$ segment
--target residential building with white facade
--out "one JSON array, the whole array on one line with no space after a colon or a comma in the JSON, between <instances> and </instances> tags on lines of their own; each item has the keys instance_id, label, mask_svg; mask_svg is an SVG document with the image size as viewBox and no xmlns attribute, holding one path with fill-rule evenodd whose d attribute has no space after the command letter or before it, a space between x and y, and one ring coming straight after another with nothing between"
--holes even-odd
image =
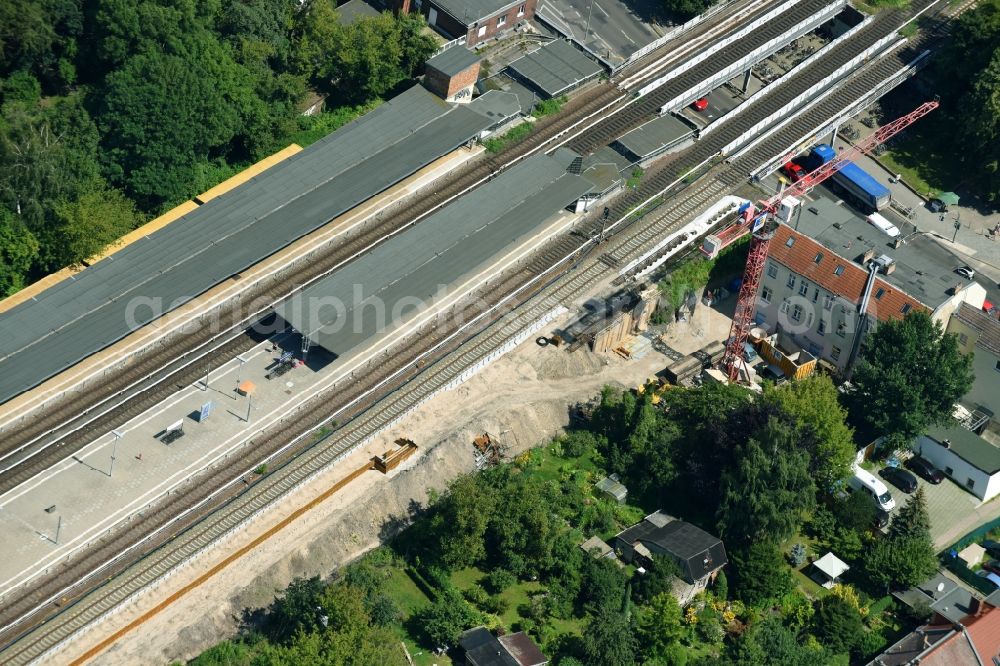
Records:
<instances>
[{"instance_id":1,"label":"residential building with white facade","mask_svg":"<svg viewBox=\"0 0 1000 666\"><path fill-rule=\"evenodd\" d=\"M871 260L879 260L882 266L874 280L867 308L869 322L901 318L912 310L925 310L945 328L953 313L964 303L980 309L986 296L984 287L953 273L960 261L932 239L920 234L891 238L878 230L849 208L827 199L818 199L790 218L788 225L780 224L771 243L757 303L756 322L767 334L778 333L783 339L830 364L837 372L844 372L849 362L860 350L865 331L861 331L859 311L870 275L869 267Z\"/></svg>"}]
</instances>

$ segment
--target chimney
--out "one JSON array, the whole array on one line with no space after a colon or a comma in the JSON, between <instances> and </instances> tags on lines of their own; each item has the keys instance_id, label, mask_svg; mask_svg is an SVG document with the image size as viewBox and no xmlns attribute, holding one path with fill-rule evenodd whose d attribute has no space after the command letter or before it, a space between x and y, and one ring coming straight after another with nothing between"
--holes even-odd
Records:
<instances>
[{"instance_id":1,"label":"chimney","mask_svg":"<svg viewBox=\"0 0 1000 666\"><path fill-rule=\"evenodd\" d=\"M862 255L861 264L864 265L866 264L874 258L875 251L874 248L868 247Z\"/></svg>"},{"instance_id":2,"label":"chimney","mask_svg":"<svg viewBox=\"0 0 1000 666\"><path fill-rule=\"evenodd\" d=\"M896 264L894 261L890 263L883 269L884 274L888 275L892 274L895 270Z\"/></svg>"}]
</instances>

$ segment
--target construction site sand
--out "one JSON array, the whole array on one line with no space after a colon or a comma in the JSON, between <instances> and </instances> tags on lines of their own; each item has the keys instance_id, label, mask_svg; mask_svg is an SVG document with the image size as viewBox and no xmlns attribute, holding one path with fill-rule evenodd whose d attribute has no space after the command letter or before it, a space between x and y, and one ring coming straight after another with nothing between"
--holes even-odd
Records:
<instances>
[{"instance_id":1,"label":"construction site sand","mask_svg":"<svg viewBox=\"0 0 1000 666\"><path fill-rule=\"evenodd\" d=\"M450 480L474 469L472 438L486 430L496 436L505 431L512 455L550 439L568 424L568 406L594 397L604 385L634 386L664 367L668 360L655 351L635 360L539 346L531 339L457 389L435 397L368 446L284 500L245 531L204 556L65 647L51 663L71 663L100 642L156 606L224 558L333 485L373 455L388 450L399 436L414 440L421 449L388 477L369 471L250 552L125 635L90 663L103 665L152 664L192 658L211 645L234 634L242 610L266 606L295 576L325 576L372 548L407 519L415 506L426 503L428 489L442 490Z\"/></svg>"}]
</instances>

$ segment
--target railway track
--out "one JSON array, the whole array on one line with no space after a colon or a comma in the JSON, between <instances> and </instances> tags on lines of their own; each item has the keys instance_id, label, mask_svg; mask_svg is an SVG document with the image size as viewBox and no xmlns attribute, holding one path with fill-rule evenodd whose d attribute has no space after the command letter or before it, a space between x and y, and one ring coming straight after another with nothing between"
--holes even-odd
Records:
<instances>
[{"instance_id":1,"label":"railway track","mask_svg":"<svg viewBox=\"0 0 1000 666\"><path fill-rule=\"evenodd\" d=\"M575 139L567 144L568 148L585 155L621 136L625 133L658 116L660 108L665 104L731 64L747 56L771 40L794 29L820 10L831 4L830 0L804 0L749 35L718 51L695 67L672 79L654 91L642 97L622 111L613 115L586 134Z\"/></svg>"}]
</instances>

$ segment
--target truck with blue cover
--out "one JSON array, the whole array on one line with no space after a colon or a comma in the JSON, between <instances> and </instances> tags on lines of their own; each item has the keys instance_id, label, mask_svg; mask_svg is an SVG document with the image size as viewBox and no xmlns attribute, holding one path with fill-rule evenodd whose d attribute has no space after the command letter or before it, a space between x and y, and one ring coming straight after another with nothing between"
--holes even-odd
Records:
<instances>
[{"instance_id":1,"label":"truck with blue cover","mask_svg":"<svg viewBox=\"0 0 1000 666\"><path fill-rule=\"evenodd\" d=\"M891 194L888 188L858 166L852 162L847 162L836 172L831 177L832 182L854 202L870 210L879 211L889 206L891 199ZM836 153L829 144L819 144L813 148L806 161L806 170L811 171L835 159Z\"/></svg>"}]
</instances>

